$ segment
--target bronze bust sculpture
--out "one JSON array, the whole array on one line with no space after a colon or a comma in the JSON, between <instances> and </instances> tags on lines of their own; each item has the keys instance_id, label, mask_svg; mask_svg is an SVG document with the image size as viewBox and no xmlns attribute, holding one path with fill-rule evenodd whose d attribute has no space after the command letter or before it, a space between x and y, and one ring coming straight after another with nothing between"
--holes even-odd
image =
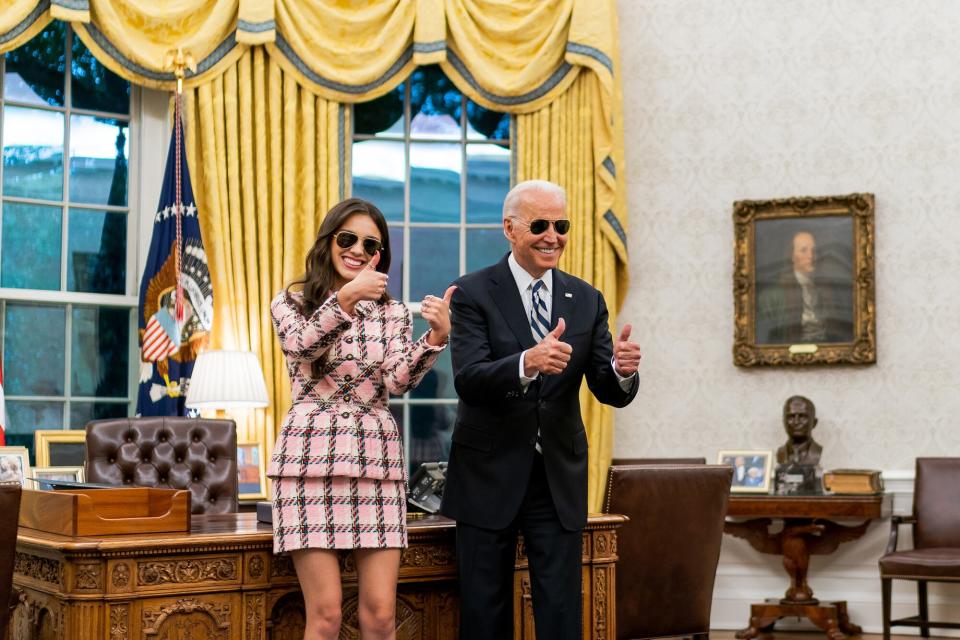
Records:
<instances>
[{"instance_id":1,"label":"bronze bust sculpture","mask_svg":"<svg viewBox=\"0 0 960 640\"><path fill-rule=\"evenodd\" d=\"M819 462L822 450L822 446L813 439L812 432L817 425L816 410L813 402L804 396L792 396L786 400L783 410L783 425L789 437L787 442L777 450L777 464L796 464L817 466Z\"/></svg>"}]
</instances>

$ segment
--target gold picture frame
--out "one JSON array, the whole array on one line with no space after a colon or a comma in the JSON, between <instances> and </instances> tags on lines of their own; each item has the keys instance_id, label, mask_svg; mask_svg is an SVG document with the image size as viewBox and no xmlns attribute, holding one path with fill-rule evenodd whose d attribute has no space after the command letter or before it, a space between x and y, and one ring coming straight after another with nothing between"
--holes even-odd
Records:
<instances>
[{"instance_id":1,"label":"gold picture frame","mask_svg":"<svg viewBox=\"0 0 960 640\"><path fill-rule=\"evenodd\" d=\"M237 444L238 499L242 501L261 500L266 499L266 468L262 445L257 441L244 441Z\"/></svg>"},{"instance_id":2,"label":"gold picture frame","mask_svg":"<svg viewBox=\"0 0 960 640\"><path fill-rule=\"evenodd\" d=\"M717 465L731 466L734 470L731 482L731 493L770 493L772 485L773 457L773 450L720 450L717 455Z\"/></svg>"},{"instance_id":3,"label":"gold picture frame","mask_svg":"<svg viewBox=\"0 0 960 640\"><path fill-rule=\"evenodd\" d=\"M34 432L36 467L47 467L84 466L86 457L86 430L43 429Z\"/></svg>"},{"instance_id":4,"label":"gold picture frame","mask_svg":"<svg viewBox=\"0 0 960 640\"><path fill-rule=\"evenodd\" d=\"M735 312L734 364L741 367L760 366L842 364L869 364L876 362L875 274L874 255L874 195L866 192L841 196L807 197L756 201L748 200L734 202L733 217L735 230L733 287Z\"/></svg>"},{"instance_id":5,"label":"gold picture frame","mask_svg":"<svg viewBox=\"0 0 960 640\"><path fill-rule=\"evenodd\" d=\"M29 457L29 453L26 447L18 446L0 446L0 483L5 483L16 482L25 487L26 480L31 476L31 467Z\"/></svg>"}]
</instances>

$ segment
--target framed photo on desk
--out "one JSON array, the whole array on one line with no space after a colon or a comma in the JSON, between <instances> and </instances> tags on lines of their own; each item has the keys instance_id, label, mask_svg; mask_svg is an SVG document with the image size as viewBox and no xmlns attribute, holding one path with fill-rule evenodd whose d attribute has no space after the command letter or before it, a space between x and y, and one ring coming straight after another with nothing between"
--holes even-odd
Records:
<instances>
[{"instance_id":1,"label":"framed photo on desk","mask_svg":"<svg viewBox=\"0 0 960 640\"><path fill-rule=\"evenodd\" d=\"M256 441L246 441L238 443L237 460L238 484L238 497L241 501L266 499L265 462L260 443Z\"/></svg>"},{"instance_id":2,"label":"framed photo on desk","mask_svg":"<svg viewBox=\"0 0 960 640\"><path fill-rule=\"evenodd\" d=\"M46 429L35 431L35 454L37 467L81 467L85 465L86 455L86 430L79 430Z\"/></svg>"},{"instance_id":3,"label":"framed photo on desk","mask_svg":"<svg viewBox=\"0 0 960 640\"><path fill-rule=\"evenodd\" d=\"M19 483L22 487L26 485L25 479L30 477L31 473L30 468L29 454L26 447L16 446L4 446L0 448L0 483L14 482Z\"/></svg>"}]
</instances>

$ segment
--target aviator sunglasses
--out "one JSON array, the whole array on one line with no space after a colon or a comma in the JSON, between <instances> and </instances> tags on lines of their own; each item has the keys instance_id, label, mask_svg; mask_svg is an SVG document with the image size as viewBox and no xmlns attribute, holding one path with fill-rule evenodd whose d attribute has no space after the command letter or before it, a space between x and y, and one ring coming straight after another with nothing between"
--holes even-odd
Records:
<instances>
[{"instance_id":1,"label":"aviator sunglasses","mask_svg":"<svg viewBox=\"0 0 960 640\"><path fill-rule=\"evenodd\" d=\"M339 248L348 249L354 246L360 238L357 234L350 231L341 231L333 235ZM375 238L369 237L362 238L362 247L365 253L372 258L382 247L381 241Z\"/></svg>"},{"instance_id":2,"label":"aviator sunglasses","mask_svg":"<svg viewBox=\"0 0 960 640\"><path fill-rule=\"evenodd\" d=\"M562 219L551 221L543 219L537 219L527 222L519 218L513 217L512 219L519 223L527 226L532 234L536 235L540 235L546 232L552 222L555 232L559 235L565 235L569 232L571 224L570 219Z\"/></svg>"}]
</instances>

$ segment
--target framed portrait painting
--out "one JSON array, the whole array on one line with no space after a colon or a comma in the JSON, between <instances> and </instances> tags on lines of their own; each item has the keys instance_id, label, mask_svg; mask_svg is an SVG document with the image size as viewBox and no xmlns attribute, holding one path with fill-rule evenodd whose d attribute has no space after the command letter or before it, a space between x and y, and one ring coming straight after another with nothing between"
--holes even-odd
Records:
<instances>
[{"instance_id":1,"label":"framed portrait painting","mask_svg":"<svg viewBox=\"0 0 960 640\"><path fill-rule=\"evenodd\" d=\"M720 450L717 456L717 464L732 467L734 471L731 482L731 493L769 493L771 488L773 452L768 450Z\"/></svg>"},{"instance_id":2,"label":"framed portrait painting","mask_svg":"<svg viewBox=\"0 0 960 640\"><path fill-rule=\"evenodd\" d=\"M845 196L809 197L759 201L746 200L734 202L735 250L734 279L735 324L734 363L739 366L776 365L868 364L876 362L874 255L874 198L872 194L853 194Z\"/></svg>"},{"instance_id":3,"label":"framed portrait painting","mask_svg":"<svg viewBox=\"0 0 960 640\"><path fill-rule=\"evenodd\" d=\"M34 431L36 464L39 467L69 467L84 466L86 458L86 430L45 429Z\"/></svg>"},{"instance_id":4,"label":"framed portrait painting","mask_svg":"<svg viewBox=\"0 0 960 640\"><path fill-rule=\"evenodd\" d=\"M0 448L0 483L17 483L24 487L26 479L31 476L29 453L26 447L14 446L4 446Z\"/></svg>"},{"instance_id":5,"label":"framed portrait painting","mask_svg":"<svg viewBox=\"0 0 960 640\"><path fill-rule=\"evenodd\" d=\"M266 498L265 462L263 457L260 443L255 441L239 442L237 457L238 483L238 500L262 500Z\"/></svg>"}]
</instances>

